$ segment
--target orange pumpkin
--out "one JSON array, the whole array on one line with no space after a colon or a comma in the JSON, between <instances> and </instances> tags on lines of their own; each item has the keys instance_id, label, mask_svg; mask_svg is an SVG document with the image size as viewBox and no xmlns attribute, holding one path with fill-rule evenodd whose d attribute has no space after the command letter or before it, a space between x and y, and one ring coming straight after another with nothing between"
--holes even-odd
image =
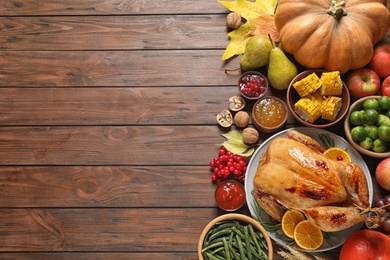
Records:
<instances>
[{"instance_id":1,"label":"orange pumpkin","mask_svg":"<svg viewBox=\"0 0 390 260\"><path fill-rule=\"evenodd\" d=\"M349 260L353 259L360 260L372 260L376 259L385 260L390 260L390 238L384 234L378 231L372 230L364 229L356 231L351 235L347 239L343 245L340 252L339 260Z\"/></svg>"},{"instance_id":2,"label":"orange pumpkin","mask_svg":"<svg viewBox=\"0 0 390 260\"><path fill-rule=\"evenodd\" d=\"M296 61L307 68L324 68L330 71L337 70L344 73L351 69L358 69L368 64L372 57L374 45L383 38L390 28L390 13L386 6L387 0L304 0L280 0L275 15L275 25L280 34L283 48L289 53L294 55Z\"/></svg>"}]
</instances>

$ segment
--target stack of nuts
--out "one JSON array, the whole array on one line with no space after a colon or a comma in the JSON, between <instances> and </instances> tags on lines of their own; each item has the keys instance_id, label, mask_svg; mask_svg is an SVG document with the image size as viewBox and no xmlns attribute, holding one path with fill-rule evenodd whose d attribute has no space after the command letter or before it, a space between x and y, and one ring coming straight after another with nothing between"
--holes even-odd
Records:
<instances>
[{"instance_id":1,"label":"stack of nuts","mask_svg":"<svg viewBox=\"0 0 390 260\"><path fill-rule=\"evenodd\" d=\"M220 112L217 116L217 120L219 124L223 127L230 127L234 122L237 127L243 129L243 138L246 144L253 144L257 142L259 138L259 133L255 128L247 127L249 123L250 117L248 113L242 109L246 106L245 100L240 96L234 96L229 99L229 110L224 110ZM231 111L235 112L234 117L231 112Z\"/></svg>"}]
</instances>

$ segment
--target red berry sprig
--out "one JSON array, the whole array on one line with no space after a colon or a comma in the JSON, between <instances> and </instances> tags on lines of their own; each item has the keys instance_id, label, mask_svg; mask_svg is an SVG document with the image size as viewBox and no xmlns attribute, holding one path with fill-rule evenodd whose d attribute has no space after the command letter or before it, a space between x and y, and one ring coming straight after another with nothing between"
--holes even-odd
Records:
<instances>
[{"instance_id":1,"label":"red berry sprig","mask_svg":"<svg viewBox=\"0 0 390 260\"><path fill-rule=\"evenodd\" d=\"M229 151L223 146L218 152L218 157L214 158L210 163L210 167L212 168L213 172L212 179L213 183L218 184L224 180L232 179L241 182L239 183L244 183L245 179L246 171L247 170L246 163L243 156L237 155Z\"/></svg>"}]
</instances>

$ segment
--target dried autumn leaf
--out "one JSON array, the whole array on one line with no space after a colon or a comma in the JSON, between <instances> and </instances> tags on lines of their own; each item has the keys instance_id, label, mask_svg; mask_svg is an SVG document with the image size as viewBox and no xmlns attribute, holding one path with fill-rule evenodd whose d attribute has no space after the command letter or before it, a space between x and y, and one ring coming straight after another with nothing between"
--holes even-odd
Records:
<instances>
[{"instance_id":1,"label":"dried autumn leaf","mask_svg":"<svg viewBox=\"0 0 390 260\"><path fill-rule=\"evenodd\" d=\"M244 24L236 30L231 31L228 35L230 38L230 42L223 55L221 60L226 60L236 55L244 53L246 44L250 37L249 37L248 33L254 22L260 15L269 14L273 14L275 10L278 0L258 0L251 2L246 0L224 1L219 0L219 2L231 11L236 13L246 20L245 24Z\"/></svg>"},{"instance_id":2,"label":"dried autumn leaf","mask_svg":"<svg viewBox=\"0 0 390 260\"><path fill-rule=\"evenodd\" d=\"M259 34L270 35L274 43L275 42L280 42L280 35L275 26L274 18L274 14L265 14L260 16L253 22L253 23L248 33L248 36L253 36Z\"/></svg>"}]
</instances>

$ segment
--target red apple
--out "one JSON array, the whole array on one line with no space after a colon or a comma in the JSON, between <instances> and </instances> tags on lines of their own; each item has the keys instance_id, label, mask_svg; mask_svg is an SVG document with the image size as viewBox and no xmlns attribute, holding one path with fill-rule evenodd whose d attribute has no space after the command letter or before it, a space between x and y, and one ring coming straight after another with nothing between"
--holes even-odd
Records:
<instances>
[{"instance_id":1,"label":"red apple","mask_svg":"<svg viewBox=\"0 0 390 260\"><path fill-rule=\"evenodd\" d=\"M390 191L390 157L388 157L380 162L376 168L375 175L376 175L376 179L379 185L384 189L388 191Z\"/></svg>"},{"instance_id":2,"label":"red apple","mask_svg":"<svg viewBox=\"0 0 390 260\"><path fill-rule=\"evenodd\" d=\"M382 95L385 95L390 97L390 76L389 76L387 77L386 77L382 83L381 87L381 91Z\"/></svg>"},{"instance_id":3,"label":"red apple","mask_svg":"<svg viewBox=\"0 0 390 260\"><path fill-rule=\"evenodd\" d=\"M390 44L388 43L382 43L375 46L373 56L369 64L369 67L375 71L379 76L383 78L389 76L390 74Z\"/></svg>"},{"instance_id":4,"label":"red apple","mask_svg":"<svg viewBox=\"0 0 390 260\"><path fill-rule=\"evenodd\" d=\"M351 96L357 99L367 96L375 95L379 90L381 86L380 79L378 75L374 70L367 68L361 68L351 72L346 80L346 84L349 90Z\"/></svg>"}]
</instances>

